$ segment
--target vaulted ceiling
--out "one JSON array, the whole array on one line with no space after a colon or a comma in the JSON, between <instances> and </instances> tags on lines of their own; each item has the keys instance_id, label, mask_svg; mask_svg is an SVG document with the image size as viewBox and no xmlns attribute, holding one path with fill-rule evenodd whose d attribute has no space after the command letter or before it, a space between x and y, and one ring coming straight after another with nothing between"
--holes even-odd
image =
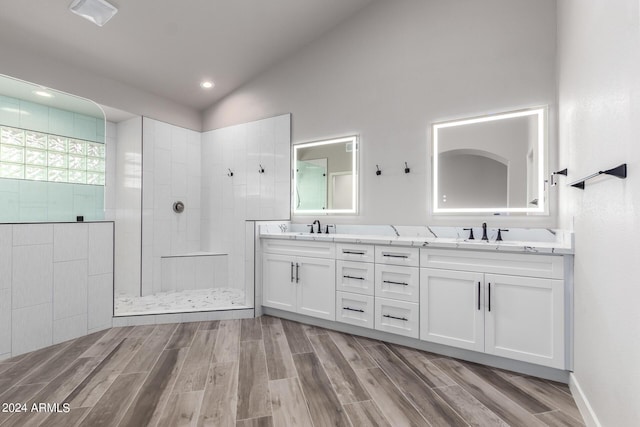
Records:
<instances>
[{"instance_id":1,"label":"vaulted ceiling","mask_svg":"<svg viewBox=\"0 0 640 427\"><path fill-rule=\"evenodd\" d=\"M8 43L32 54L43 55L96 74L149 92L190 108L202 110L328 31L374 0L168 0L111 0L120 12L102 28L67 11L71 0L0 0L0 45ZM212 79L216 86L207 92L198 84L204 79ZM0 73L2 73L2 60L0 51Z\"/></svg>"}]
</instances>

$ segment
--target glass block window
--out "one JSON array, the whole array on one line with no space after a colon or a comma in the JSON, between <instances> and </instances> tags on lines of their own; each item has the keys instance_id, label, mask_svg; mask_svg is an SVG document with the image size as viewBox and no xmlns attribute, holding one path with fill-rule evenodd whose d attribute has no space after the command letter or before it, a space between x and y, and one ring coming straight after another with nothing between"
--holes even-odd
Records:
<instances>
[{"instance_id":1,"label":"glass block window","mask_svg":"<svg viewBox=\"0 0 640 427\"><path fill-rule=\"evenodd\" d=\"M58 182L104 186L105 182L105 148L104 144L36 132L5 126L0 126L0 178L32 180Z\"/></svg>"}]
</instances>

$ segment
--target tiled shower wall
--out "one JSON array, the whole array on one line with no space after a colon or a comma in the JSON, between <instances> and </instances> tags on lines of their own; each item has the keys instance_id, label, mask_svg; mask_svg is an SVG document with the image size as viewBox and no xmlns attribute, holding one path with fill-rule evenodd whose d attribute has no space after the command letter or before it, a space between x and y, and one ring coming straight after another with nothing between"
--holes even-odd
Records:
<instances>
[{"instance_id":1,"label":"tiled shower wall","mask_svg":"<svg viewBox=\"0 0 640 427\"><path fill-rule=\"evenodd\" d=\"M113 288L113 222L97 222L91 223L23 224L0 225L0 360L108 328L112 326Z\"/></svg>"},{"instance_id":2,"label":"tiled shower wall","mask_svg":"<svg viewBox=\"0 0 640 427\"><path fill-rule=\"evenodd\" d=\"M201 193L201 133L144 117L143 122L143 135L142 174L143 178L142 205L143 210L142 233L142 294L147 295L160 292L162 283L162 256L179 255L200 251L201 211L200 203ZM179 214L173 211L173 203L181 200L185 206L185 211Z\"/></svg>"},{"instance_id":3,"label":"tiled shower wall","mask_svg":"<svg viewBox=\"0 0 640 427\"><path fill-rule=\"evenodd\" d=\"M229 287L246 289L249 298L248 287L253 292L253 278L251 266L253 261L253 223L246 221L286 219L290 218L290 137L291 115L287 114L203 133L202 148L202 193L203 197L202 250L227 253L229 260ZM229 170L233 171L233 176L229 176ZM264 173L258 172L262 166Z\"/></svg>"}]
</instances>

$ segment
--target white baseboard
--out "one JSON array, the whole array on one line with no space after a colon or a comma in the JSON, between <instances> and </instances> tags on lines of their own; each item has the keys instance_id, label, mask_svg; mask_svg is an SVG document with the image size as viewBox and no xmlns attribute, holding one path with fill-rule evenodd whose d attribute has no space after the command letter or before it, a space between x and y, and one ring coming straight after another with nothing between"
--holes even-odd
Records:
<instances>
[{"instance_id":1,"label":"white baseboard","mask_svg":"<svg viewBox=\"0 0 640 427\"><path fill-rule=\"evenodd\" d=\"M569 386L573 396L582 416L586 426L589 427L602 427L594 411L582 389L574 373L570 373Z\"/></svg>"}]
</instances>

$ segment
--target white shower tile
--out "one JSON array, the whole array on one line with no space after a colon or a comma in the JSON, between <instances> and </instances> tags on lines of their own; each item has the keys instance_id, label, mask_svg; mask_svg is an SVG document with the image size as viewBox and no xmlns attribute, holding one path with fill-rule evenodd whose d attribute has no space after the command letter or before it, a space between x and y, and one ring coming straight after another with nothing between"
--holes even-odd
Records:
<instances>
[{"instance_id":1,"label":"white shower tile","mask_svg":"<svg viewBox=\"0 0 640 427\"><path fill-rule=\"evenodd\" d=\"M53 325L53 344L55 344L77 338L88 334L87 322L87 313L66 318L54 320Z\"/></svg>"},{"instance_id":2,"label":"white shower tile","mask_svg":"<svg viewBox=\"0 0 640 427\"><path fill-rule=\"evenodd\" d=\"M12 270L12 241L13 225L0 225L0 289L11 288Z\"/></svg>"},{"instance_id":3,"label":"white shower tile","mask_svg":"<svg viewBox=\"0 0 640 427\"><path fill-rule=\"evenodd\" d=\"M87 259L88 251L88 224L76 223L70 224L54 224L54 262Z\"/></svg>"},{"instance_id":4,"label":"white shower tile","mask_svg":"<svg viewBox=\"0 0 640 427\"><path fill-rule=\"evenodd\" d=\"M161 279L162 275L161 262L161 258L154 256L153 259L153 272L152 289L152 293L156 293L161 291Z\"/></svg>"},{"instance_id":5,"label":"white shower tile","mask_svg":"<svg viewBox=\"0 0 640 427\"><path fill-rule=\"evenodd\" d=\"M56 320L87 313L87 260L81 260L79 261L73 261L54 263L54 279L53 308L54 320Z\"/></svg>"},{"instance_id":6,"label":"white shower tile","mask_svg":"<svg viewBox=\"0 0 640 427\"><path fill-rule=\"evenodd\" d=\"M154 124L154 149L171 150L171 145L172 137L171 130L172 126L166 123L158 121L153 120Z\"/></svg>"},{"instance_id":7,"label":"white shower tile","mask_svg":"<svg viewBox=\"0 0 640 427\"><path fill-rule=\"evenodd\" d=\"M153 206L154 210L154 219L160 219L165 220L170 219L173 214L174 214L172 208L174 200L173 200L171 192L171 185L154 185L154 202Z\"/></svg>"},{"instance_id":8,"label":"white shower tile","mask_svg":"<svg viewBox=\"0 0 640 427\"><path fill-rule=\"evenodd\" d=\"M274 208L274 219L279 220L287 219L290 217L291 207L290 181L283 181L281 182L276 182L275 187L275 200L273 208Z\"/></svg>"},{"instance_id":9,"label":"white shower tile","mask_svg":"<svg viewBox=\"0 0 640 427\"><path fill-rule=\"evenodd\" d=\"M88 314L88 329L94 329L101 327L110 327L111 323L113 308L113 274L105 274L103 275L90 276L88 279L87 288Z\"/></svg>"},{"instance_id":10,"label":"white shower tile","mask_svg":"<svg viewBox=\"0 0 640 427\"><path fill-rule=\"evenodd\" d=\"M212 288L215 286L214 281L215 274L214 269L215 265L213 260L217 257L207 256L203 256L199 257L195 257L195 273L194 289L201 289Z\"/></svg>"},{"instance_id":11,"label":"white shower tile","mask_svg":"<svg viewBox=\"0 0 640 427\"><path fill-rule=\"evenodd\" d=\"M190 174L187 179L187 199L191 209L201 209L201 195L202 191L201 184L201 176L195 176Z\"/></svg>"},{"instance_id":12,"label":"white shower tile","mask_svg":"<svg viewBox=\"0 0 640 427\"><path fill-rule=\"evenodd\" d=\"M46 303L38 305L22 308L12 309L12 355L14 356L45 347L53 344L52 323L52 303Z\"/></svg>"},{"instance_id":13,"label":"white shower tile","mask_svg":"<svg viewBox=\"0 0 640 427\"><path fill-rule=\"evenodd\" d=\"M11 300L11 289L0 289L0 354L9 353L11 352L11 329L12 325Z\"/></svg>"},{"instance_id":14,"label":"white shower tile","mask_svg":"<svg viewBox=\"0 0 640 427\"><path fill-rule=\"evenodd\" d=\"M183 233L187 233L188 218L189 212L184 212L180 214L174 213L171 218L171 230L174 232Z\"/></svg>"},{"instance_id":15,"label":"white shower tile","mask_svg":"<svg viewBox=\"0 0 640 427\"><path fill-rule=\"evenodd\" d=\"M88 274L91 275L113 273L113 223L94 223L89 225L88 263Z\"/></svg>"},{"instance_id":16,"label":"white shower tile","mask_svg":"<svg viewBox=\"0 0 640 427\"><path fill-rule=\"evenodd\" d=\"M142 194L143 198L142 203L143 208L149 208L154 206L154 192L153 188L154 178L154 172L149 170L145 168L143 172L143 189Z\"/></svg>"},{"instance_id":17,"label":"white shower tile","mask_svg":"<svg viewBox=\"0 0 640 427\"><path fill-rule=\"evenodd\" d=\"M12 307L15 309L46 303L51 303L52 299L53 275L53 244L41 245L18 246L13 248L12 289Z\"/></svg>"},{"instance_id":18,"label":"white shower tile","mask_svg":"<svg viewBox=\"0 0 640 427\"><path fill-rule=\"evenodd\" d=\"M199 209L193 209L186 212L187 238L188 241L199 241L201 232L201 213Z\"/></svg>"},{"instance_id":19,"label":"white shower tile","mask_svg":"<svg viewBox=\"0 0 640 427\"><path fill-rule=\"evenodd\" d=\"M179 199L183 201L187 196L188 187L187 172L186 165L180 163L172 162L171 179L171 194L172 198L175 201Z\"/></svg>"},{"instance_id":20,"label":"white shower tile","mask_svg":"<svg viewBox=\"0 0 640 427\"><path fill-rule=\"evenodd\" d=\"M170 220L161 220L155 219L153 227L153 253L154 257L157 257L171 254L171 230L172 224Z\"/></svg>"},{"instance_id":21,"label":"white shower tile","mask_svg":"<svg viewBox=\"0 0 640 427\"><path fill-rule=\"evenodd\" d=\"M13 246L30 245L37 245L53 243L53 224L22 224L20 225L15 225L13 231Z\"/></svg>"},{"instance_id":22,"label":"white shower tile","mask_svg":"<svg viewBox=\"0 0 640 427\"><path fill-rule=\"evenodd\" d=\"M154 151L154 181L153 181L155 185L169 185L171 182L171 151L163 149L156 148Z\"/></svg>"},{"instance_id":23,"label":"white shower tile","mask_svg":"<svg viewBox=\"0 0 640 427\"><path fill-rule=\"evenodd\" d=\"M171 157L172 165L179 164L184 168L186 168L187 162L187 158L188 146L185 140L180 139L180 140L172 140Z\"/></svg>"}]
</instances>

